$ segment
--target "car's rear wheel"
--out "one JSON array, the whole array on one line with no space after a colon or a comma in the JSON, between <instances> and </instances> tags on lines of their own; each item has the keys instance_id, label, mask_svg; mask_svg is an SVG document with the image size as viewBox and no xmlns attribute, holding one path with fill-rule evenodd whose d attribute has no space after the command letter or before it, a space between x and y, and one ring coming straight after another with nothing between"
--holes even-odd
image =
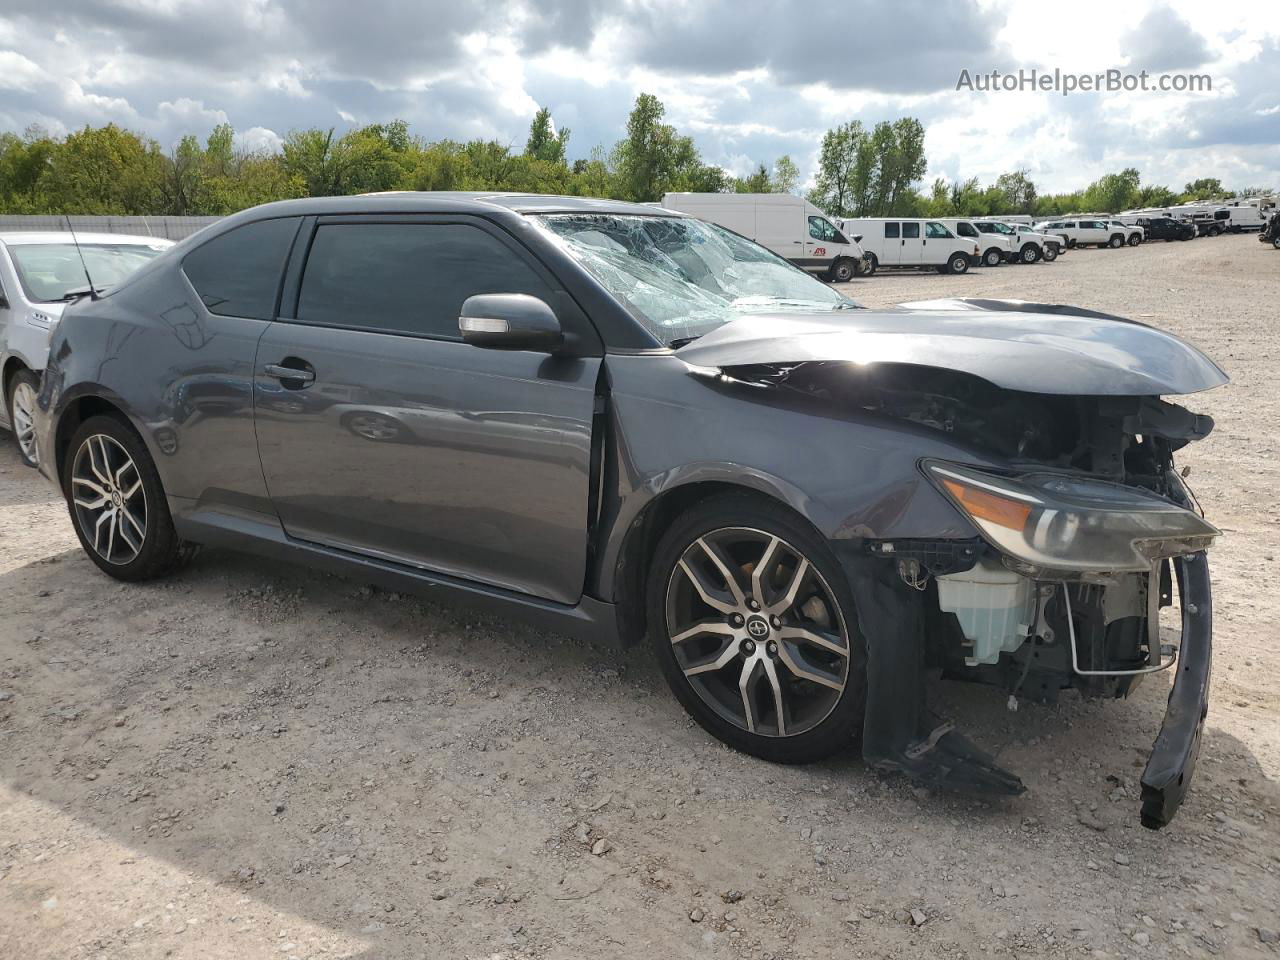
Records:
<instances>
[{"instance_id":1,"label":"car's rear wheel","mask_svg":"<svg viewBox=\"0 0 1280 960\"><path fill-rule=\"evenodd\" d=\"M967 256L962 253L955 253L950 257L946 270L953 274L965 274L969 268L969 261Z\"/></svg>"},{"instance_id":2,"label":"car's rear wheel","mask_svg":"<svg viewBox=\"0 0 1280 960\"><path fill-rule=\"evenodd\" d=\"M72 437L64 463L62 483L74 528L86 554L102 571L119 580L138 581L160 577L179 567L195 552L195 546L181 540L175 530L156 466L140 437L124 420L103 414L86 420Z\"/></svg>"},{"instance_id":3,"label":"car's rear wheel","mask_svg":"<svg viewBox=\"0 0 1280 960\"><path fill-rule=\"evenodd\" d=\"M37 376L30 370L23 369L17 372L10 381L8 401L9 417L21 461L28 466L34 467L38 465L38 456L35 438L34 419L39 383Z\"/></svg>"},{"instance_id":4,"label":"car's rear wheel","mask_svg":"<svg viewBox=\"0 0 1280 960\"><path fill-rule=\"evenodd\" d=\"M865 655L845 574L823 540L799 518L780 505L749 495L729 495L706 501L679 518L664 535L655 553L647 599L650 638L666 678L681 705L712 735L736 748L774 762L795 763L813 761L850 746L860 731L865 697Z\"/></svg>"}]
</instances>

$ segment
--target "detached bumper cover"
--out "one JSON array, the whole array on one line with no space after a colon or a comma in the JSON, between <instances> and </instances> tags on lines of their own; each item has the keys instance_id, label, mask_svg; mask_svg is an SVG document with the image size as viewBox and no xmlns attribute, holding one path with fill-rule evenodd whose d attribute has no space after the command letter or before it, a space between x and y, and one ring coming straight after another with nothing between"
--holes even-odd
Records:
<instances>
[{"instance_id":1,"label":"detached bumper cover","mask_svg":"<svg viewBox=\"0 0 1280 960\"><path fill-rule=\"evenodd\" d=\"M1169 824L1185 797L1196 766L1208 707L1208 694L1212 665L1212 602L1208 565L1204 552L1177 559L1174 564L1182 605L1182 638L1175 678L1168 702L1168 709L1141 780L1141 822L1149 829L1159 829Z\"/></svg>"}]
</instances>

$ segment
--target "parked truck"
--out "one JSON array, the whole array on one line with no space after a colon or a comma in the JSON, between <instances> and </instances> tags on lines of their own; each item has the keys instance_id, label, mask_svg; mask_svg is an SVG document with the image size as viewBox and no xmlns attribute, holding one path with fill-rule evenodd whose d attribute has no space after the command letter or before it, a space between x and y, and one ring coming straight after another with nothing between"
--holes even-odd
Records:
<instances>
[{"instance_id":1,"label":"parked truck","mask_svg":"<svg viewBox=\"0 0 1280 960\"><path fill-rule=\"evenodd\" d=\"M831 282L847 282L857 275L871 272L857 237L848 236L821 210L801 197L785 193L747 194L674 192L665 194L662 206L727 228L756 242L801 268Z\"/></svg>"}]
</instances>

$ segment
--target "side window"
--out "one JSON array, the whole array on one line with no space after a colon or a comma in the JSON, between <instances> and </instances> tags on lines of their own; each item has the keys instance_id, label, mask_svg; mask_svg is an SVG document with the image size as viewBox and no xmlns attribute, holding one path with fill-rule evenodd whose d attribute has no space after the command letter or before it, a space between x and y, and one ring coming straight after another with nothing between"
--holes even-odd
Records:
<instances>
[{"instance_id":1,"label":"side window","mask_svg":"<svg viewBox=\"0 0 1280 960\"><path fill-rule=\"evenodd\" d=\"M830 242L837 240L837 232L834 226L822 217L816 216L808 216L809 233L810 237L819 240Z\"/></svg>"},{"instance_id":2,"label":"side window","mask_svg":"<svg viewBox=\"0 0 1280 960\"><path fill-rule=\"evenodd\" d=\"M970 224L966 222L960 222L957 227L957 231L960 236L974 238L978 238L978 231ZM929 236L933 237L934 235L931 229ZM928 225L932 228L935 224Z\"/></svg>"},{"instance_id":3,"label":"side window","mask_svg":"<svg viewBox=\"0 0 1280 960\"><path fill-rule=\"evenodd\" d=\"M209 312L220 315L268 320L273 318L284 265L299 224L299 218L291 217L252 222L216 237L187 254L182 261L183 271Z\"/></svg>"},{"instance_id":4,"label":"side window","mask_svg":"<svg viewBox=\"0 0 1280 960\"><path fill-rule=\"evenodd\" d=\"M886 239L896 239L900 237L899 229L900 225L896 222L885 222L884 227L884 235Z\"/></svg>"},{"instance_id":5,"label":"side window","mask_svg":"<svg viewBox=\"0 0 1280 960\"><path fill-rule=\"evenodd\" d=\"M902 225L902 235L904 239L915 239L920 237L920 224L917 222L904 222Z\"/></svg>"},{"instance_id":6,"label":"side window","mask_svg":"<svg viewBox=\"0 0 1280 960\"><path fill-rule=\"evenodd\" d=\"M316 231L303 275L298 307L298 321L318 325L361 328L459 341L458 318L463 301L472 295L488 293L527 293L553 304L553 290L505 244L478 227L462 224L399 223L323 224Z\"/></svg>"}]
</instances>

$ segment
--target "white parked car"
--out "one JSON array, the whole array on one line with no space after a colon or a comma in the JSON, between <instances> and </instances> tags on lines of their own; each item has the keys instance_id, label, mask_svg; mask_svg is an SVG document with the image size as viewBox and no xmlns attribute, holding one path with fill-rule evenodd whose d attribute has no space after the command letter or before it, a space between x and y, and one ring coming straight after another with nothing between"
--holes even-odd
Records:
<instances>
[{"instance_id":1,"label":"white parked car","mask_svg":"<svg viewBox=\"0 0 1280 960\"><path fill-rule=\"evenodd\" d=\"M742 194L681 192L665 194L661 206L729 229L756 242L808 272L833 282L845 282L863 272L865 254L857 239L844 234L824 212L803 198L790 194Z\"/></svg>"},{"instance_id":2,"label":"white parked car","mask_svg":"<svg viewBox=\"0 0 1280 960\"><path fill-rule=\"evenodd\" d=\"M970 267L981 264L981 250L977 240L958 236L939 219L917 218L850 218L839 222L846 234L858 236L869 260L870 272L881 267L933 267L940 272L965 273Z\"/></svg>"},{"instance_id":3,"label":"white parked car","mask_svg":"<svg viewBox=\"0 0 1280 960\"><path fill-rule=\"evenodd\" d=\"M1052 262L1060 255L1064 243L1061 237L1038 232L1029 225L1005 220L984 220L974 220L975 227L986 236L999 235L1007 238L1009 245L1009 262L1033 263L1041 259L1047 262Z\"/></svg>"},{"instance_id":4,"label":"white parked car","mask_svg":"<svg viewBox=\"0 0 1280 960\"><path fill-rule=\"evenodd\" d=\"M36 451L31 421L40 377L46 363L51 329L59 318L65 303L90 289L85 268L98 292L119 283L143 264L173 244L168 240L148 237L86 233L17 231L0 233L0 388L0 429L8 429L14 434L23 462L35 466Z\"/></svg>"},{"instance_id":5,"label":"white parked car","mask_svg":"<svg viewBox=\"0 0 1280 960\"><path fill-rule=\"evenodd\" d=\"M1130 246L1138 246L1145 240L1145 229L1141 226L1137 224L1126 223L1117 219L1108 219L1106 222L1111 229L1122 231L1125 235L1126 243Z\"/></svg>"},{"instance_id":6,"label":"white parked car","mask_svg":"<svg viewBox=\"0 0 1280 960\"><path fill-rule=\"evenodd\" d=\"M1043 222L1035 226L1038 232L1062 237L1068 248L1085 245L1116 248L1124 247L1128 241L1126 233L1120 228L1110 226L1109 221L1105 219L1089 218L1064 218Z\"/></svg>"}]
</instances>

